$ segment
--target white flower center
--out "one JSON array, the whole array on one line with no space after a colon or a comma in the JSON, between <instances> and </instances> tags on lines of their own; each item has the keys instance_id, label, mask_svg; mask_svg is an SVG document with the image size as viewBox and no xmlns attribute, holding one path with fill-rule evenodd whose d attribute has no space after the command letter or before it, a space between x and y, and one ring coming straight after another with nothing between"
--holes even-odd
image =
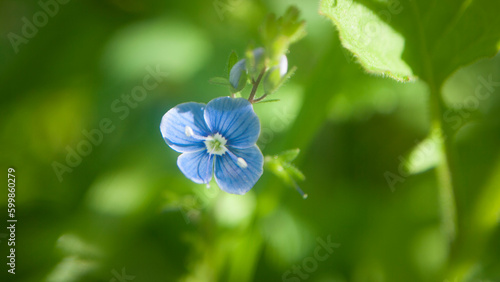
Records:
<instances>
[{"instance_id":1,"label":"white flower center","mask_svg":"<svg viewBox=\"0 0 500 282\"><path fill-rule=\"evenodd\" d=\"M248 165L245 159L236 156L236 155L226 148L227 139L222 136L221 134L217 133L213 135L205 137L201 136L195 134L192 128L186 125L185 130L185 134L187 137L191 137L198 140L203 140L206 146L206 148L209 154L219 155L223 155L227 152L232 160L241 168L246 169Z\"/></svg>"},{"instance_id":2,"label":"white flower center","mask_svg":"<svg viewBox=\"0 0 500 282\"><path fill-rule=\"evenodd\" d=\"M210 154L221 155L222 155L228 150L225 146L227 142L227 141L223 136L218 133L214 134L216 135L206 137L206 138L204 142L206 146L207 150Z\"/></svg>"}]
</instances>

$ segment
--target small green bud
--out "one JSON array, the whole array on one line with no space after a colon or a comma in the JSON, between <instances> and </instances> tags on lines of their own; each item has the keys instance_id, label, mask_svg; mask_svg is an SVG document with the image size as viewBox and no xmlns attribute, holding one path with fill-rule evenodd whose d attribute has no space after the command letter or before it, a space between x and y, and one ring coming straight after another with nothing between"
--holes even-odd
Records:
<instances>
[{"instance_id":1,"label":"small green bud","mask_svg":"<svg viewBox=\"0 0 500 282\"><path fill-rule=\"evenodd\" d=\"M229 81L231 85L233 93L241 91L246 85L247 80L246 61L247 60L243 59L239 61L231 68L229 76Z\"/></svg>"},{"instance_id":2,"label":"small green bud","mask_svg":"<svg viewBox=\"0 0 500 282\"><path fill-rule=\"evenodd\" d=\"M229 80L232 87L233 92L237 92L242 90L246 86L248 73L253 77L259 74L265 67L265 52L264 48L257 48L252 51L246 53L246 59L242 59L233 65L230 71L229 76Z\"/></svg>"},{"instance_id":3,"label":"small green bud","mask_svg":"<svg viewBox=\"0 0 500 282\"><path fill-rule=\"evenodd\" d=\"M264 90L266 94L270 94L277 90L278 87L281 86L283 78L286 74L288 69L288 63L286 55L282 55L279 65L274 66L269 69L266 74L263 81Z\"/></svg>"}]
</instances>

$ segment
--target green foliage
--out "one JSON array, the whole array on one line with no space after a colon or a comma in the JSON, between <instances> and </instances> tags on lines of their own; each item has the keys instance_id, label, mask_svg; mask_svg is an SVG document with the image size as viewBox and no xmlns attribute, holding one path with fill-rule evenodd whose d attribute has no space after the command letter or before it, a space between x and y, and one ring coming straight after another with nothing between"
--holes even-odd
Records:
<instances>
[{"instance_id":1,"label":"green foliage","mask_svg":"<svg viewBox=\"0 0 500 282\"><path fill-rule=\"evenodd\" d=\"M345 48L351 51L367 71L377 74L392 77L397 80L402 81L407 81L413 79L414 75L412 69L402 58L405 45L405 38L393 27L383 20L372 10L361 2L350 0L322 0L320 11L323 15L327 16L334 22L338 29L342 44Z\"/></svg>"},{"instance_id":2,"label":"green foliage","mask_svg":"<svg viewBox=\"0 0 500 282\"><path fill-rule=\"evenodd\" d=\"M204 281L283 281L286 270L290 281L372 281L389 282L412 281L500 281L499 223L500 197L500 55L467 65L480 56L493 54L498 46L497 1L473 0L417 1L357 0L345 11L345 20L358 27L372 16L350 21L354 11L371 12L385 23L396 40L387 46L390 51L397 40L404 40L401 55L346 50L330 20L318 14L319 1L217 1L217 6L228 8L214 10L214 1L75 1L59 6L59 12L15 53L8 40L2 41L0 61L1 109L0 128L3 169L14 165L18 180L16 194L16 276L8 274L5 253L0 281L124 281L123 272L136 278L132 281ZM163 113L180 103L190 101L206 102L227 93L226 68L231 49L237 50L242 60L247 42L257 40L250 50L264 45L256 31L269 13L281 15L294 2L307 24L308 36L285 52L291 65L299 66L299 71L268 100L264 99L254 106L262 125L258 146L267 157L264 175L253 189L245 195L228 195L212 183L210 188L187 181L176 165L177 154L168 148L157 129ZM451 168L457 219L455 241L444 235L440 181L435 174L443 160L440 142L452 142ZM64 1L8 1L7 12L0 19L0 29L6 37L11 31L22 36L24 19L43 21L41 4ZM432 138L431 131L441 126L428 117L435 110L426 104L441 95L447 108L443 113L453 121L443 124L457 127L440 139ZM51 165L55 162L77 161L68 149L80 154L82 160L59 180ZM342 244L312 271L312 257L328 255L317 239ZM394 65L400 68L397 81L370 74L350 59L350 53L365 66L375 61L378 67L369 72L395 76ZM101 121L110 118L114 131L98 136ZM393 192L383 176L386 170L399 177ZM304 201L288 186L295 187L292 179L311 195ZM478 86L485 98L474 108L469 108ZM1 249L7 245L9 235L4 223L0 232ZM155 80L144 66L170 74ZM426 38L429 59L419 53L422 38ZM0 197L0 210L7 211L7 190ZM352 46L371 46L379 41L376 35L370 43L353 41ZM222 72L224 77L213 79L224 87L207 83L207 79ZM349 4L339 0L337 6L321 6L324 12ZM234 96L247 98L251 90L248 86ZM295 149L272 157L286 148L301 148L299 159ZM308 279L292 273L297 265ZM414 165L409 173L400 157ZM434 75L426 76L425 65L430 65ZM482 79L496 82L485 88ZM147 86L147 95L141 95L141 86ZM439 89L440 80L452 72ZM340 35L349 34L337 26ZM399 83L408 78L414 83ZM304 173L308 181L300 182Z\"/></svg>"},{"instance_id":3,"label":"green foliage","mask_svg":"<svg viewBox=\"0 0 500 282\"><path fill-rule=\"evenodd\" d=\"M456 170L458 166L454 140L458 127L451 125L448 106L442 94L443 85L452 73L456 72L459 68L472 63L481 58L495 55L499 51L500 33L499 1L480 0L476 1L438 1L426 0L422 1L402 0L381 1L367 0L358 1L348 0L322 0L320 9L322 14L330 18L337 27L343 46L350 50L368 72L391 77L399 81L407 81L419 77L426 83L430 92L430 111L432 123L431 128L440 137L419 144L412 150L407 160L402 162L400 167L407 167L409 174L421 172L438 164L436 170L439 189L439 197L442 229L455 254L455 260L446 271L449 275L463 279L469 273L472 266L470 255L463 247L453 243L459 241L465 246L483 248L476 241L484 242L492 233L491 228L479 235L468 228L458 230L470 222L456 211L457 205L455 198L460 187L460 177ZM489 204L483 204L498 213L498 203L493 197ZM480 87L476 87L474 95L478 95ZM472 99L473 95L469 94L468 98Z\"/></svg>"},{"instance_id":4,"label":"green foliage","mask_svg":"<svg viewBox=\"0 0 500 282\"><path fill-rule=\"evenodd\" d=\"M214 77L209 80L209 83L218 85L231 86L231 85L228 79L223 77Z\"/></svg>"},{"instance_id":5,"label":"green foliage","mask_svg":"<svg viewBox=\"0 0 500 282\"><path fill-rule=\"evenodd\" d=\"M228 59L227 68L227 77L229 77L230 73L230 72L232 68L238 61L238 57L237 53L233 50L230 55Z\"/></svg>"},{"instance_id":6,"label":"green foliage","mask_svg":"<svg viewBox=\"0 0 500 282\"><path fill-rule=\"evenodd\" d=\"M289 150L273 156L265 156L265 165L266 169L268 169L286 184L295 188L306 198L307 194L305 196L298 186L296 180L305 181L305 175L296 167L292 163L296 158L300 152L300 149L296 148L298 149Z\"/></svg>"},{"instance_id":7,"label":"green foliage","mask_svg":"<svg viewBox=\"0 0 500 282\"><path fill-rule=\"evenodd\" d=\"M260 101L256 102L256 104L260 104L267 103L278 102L282 100L279 99L267 99Z\"/></svg>"},{"instance_id":8,"label":"green foliage","mask_svg":"<svg viewBox=\"0 0 500 282\"><path fill-rule=\"evenodd\" d=\"M247 46L246 52L245 50L246 65L248 76L252 81L255 81L259 75L262 69L265 68L265 56L267 55L264 50L264 52L261 56L257 56L254 52L256 49L255 45L252 43Z\"/></svg>"},{"instance_id":9,"label":"green foliage","mask_svg":"<svg viewBox=\"0 0 500 282\"><path fill-rule=\"evenodd\" d=\"M298 156L300 152L300 149L297 148L297 149L288 150L283 152L279 154L274 156L273 158L281 163L290 163L294 161Z\"/></svg>"},{"instance_id":10,"label":"green foliage","mask_svg":"<svg viewBox=\"0 0 500 282\"><path fill-rule=\"evenodd\" d=\"M269 59L274 63L278 62L282 54L285 54L289 47L289 45L301 39L306 35L305 24L305 20L299 20L299 11L296 7L292 6L285 13L283 17L278 18L273 14L268 16L265 22L261 28L261 34L262 40L268 52Z\"/></svg>"},{"instance_id":11,"label":"green foliage","mask_svg":"<svg viewBox=\"0 0 500 282\"><path fill-rule=\"evenodd\" d=\"M263 80L263 84L264 92L267 94L271 94L281 83L281 78L280 71L278 67L274 67L270 69L266 72L266 73Z\"/></svg>"},{"instance_id":12,"label":"green foliage","mask_svg":"<svg viewBox=\"0 0 500 282\"><path fill-rule=\"evenodd\" d=\"M280 87L294 75L298 67L294 66L282 77L280 75L279 70L278 68L270 69L266 74L264 81L264 92L268 95L270 95L277 91Z\"/></svg>"},{"instance_id":13,"label":"green foliage","mask_svg":"<svg viewBox=\"0 0 500 282\"><path fill-rule=\"evenodd\" d=\"M438 86L442 84L447 77L459 67L473 62L482 57L495 55L497 51L500 38L500 18L498 14L500 7L500 2L487 0L471 1L426 1L394 0L384 2L371 0L358 1L348 0L321 0L321 14L329 17L335 24L339 31L343 46L352 52L367 71L382 75L386 75L401 81L407 81L419 77Z\"/></svg>"},{"instance_id":14,"label":"green foliage","mask_svg":"<svg viewBox=\"0 0 500 282\"><path fill-rule=\"evenodd\" d=\"M242 71L241 75L240 75L237 87L235 89L229 80L231 70L233 67L238 61L238 57L237 53L233 50L230 55L228 59L227 66L227 78L221 77L215 77L210 79L209 82L213 84L227 86L229 89L230 93L234 94L240 91L246 86L247 80L247 76L246 72Z\"/></svg>"}]
</instances>

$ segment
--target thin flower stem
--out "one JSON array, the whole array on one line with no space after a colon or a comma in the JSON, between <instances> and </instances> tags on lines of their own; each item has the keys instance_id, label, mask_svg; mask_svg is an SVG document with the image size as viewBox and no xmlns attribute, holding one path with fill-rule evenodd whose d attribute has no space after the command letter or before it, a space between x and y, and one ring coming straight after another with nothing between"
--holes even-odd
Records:
<instances>
[{"instance_id":1,"label":"thin flower stem","mask_svg":"<svg viewBox=\"0 0 500 282\"><path fill-rule=\"evenodd\" d=\"M291 181L294 186L294 187L299 194L300 194L303 199L307 199L308 198L308 194L304 193L303 191L292 177L289 175Z\"/></svg>"},{"instance_id":2,"label":"thin flower stem","mask_svg":"<svg viewBox=\"0 0 500 282\"><path fill-rule=\"evenodd\" d=\"M262 101L262 100L268 96L268 94L266 94L262 95L262 96L258 98L253 100L254 103Z\"/></svg>"},{"instance_id":3,"label":"thin flower stem","mask_svg":"<svg viewBox=\"0 0 500 282\"><path fill-rule=\"evenodd\" d=\"M260 83L265 72L265 67L260 73L256 81L253 83L253 87L249 96L248 101L251 103L255 103L254 98L257 91L257 89Z\"/></svg>"}]
</instances>

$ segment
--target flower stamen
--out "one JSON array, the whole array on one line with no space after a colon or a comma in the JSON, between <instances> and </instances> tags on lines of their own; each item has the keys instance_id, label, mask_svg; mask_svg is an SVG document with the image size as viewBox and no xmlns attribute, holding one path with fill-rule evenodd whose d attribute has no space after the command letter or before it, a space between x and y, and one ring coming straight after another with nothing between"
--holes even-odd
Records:
<instances>
[{"instance_id":1,"label":"flower stamen","mask_svg":"<svg viewBox=\"0 0 500 282\"><path fill-rule=\"evenodd\" d=\"M248 166L247 162L242 158L241 157L237 157L234 153L229 150L227 151L232 160L240 167L244 169L246 169Z\"/></svg>"},{"instance_id":2,"label":"flower stamen","mask_svg":"<svg viewBox=\"0 0 500 282\"><path fill-rule=\"evenodd\" d=\"M222 155L227 151L226 145L227 141L221 134L217 133L212 136L210 136L206 137L204 142L209 153L209 154Z\"/></svg>"},{"instance_id":3,"label":"flower stamen","mask_svg":"<svg viewBox=\"0 0 500 282\"><path fill-rule=\"evenodd\" d=\"M243 158L239 157L237 159L237 165L244 169L248 167L248 164L247 163Z\"/></svg>"},{"instance_id":4,"label":"flower stamen","mask_svg":"<svg viewBox=\"0 0 500 282\"><path fill-rule=\"evenodd\" d=\"M185 134L187 137L191 137L198 140L203 140L203 141L207 139L207 137L205 137L195 134L193 130L190 126L185 126Z\"/></svg>"},{"instance_id":5,"label":"flower stamen","mask_svg":"<svg viewBox=\"0 0 500 282\"><path fill-rule=\"evenodd\" d=\"M185 135L188 137L190 137L194 135L193 129L191 127L187 126L185 128Z\"/></svg>"}]
</instances>

